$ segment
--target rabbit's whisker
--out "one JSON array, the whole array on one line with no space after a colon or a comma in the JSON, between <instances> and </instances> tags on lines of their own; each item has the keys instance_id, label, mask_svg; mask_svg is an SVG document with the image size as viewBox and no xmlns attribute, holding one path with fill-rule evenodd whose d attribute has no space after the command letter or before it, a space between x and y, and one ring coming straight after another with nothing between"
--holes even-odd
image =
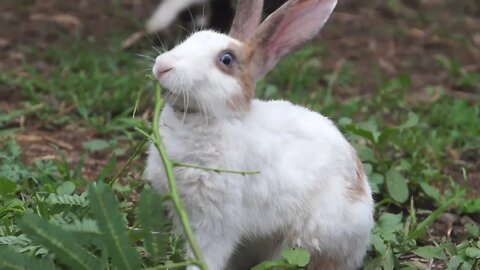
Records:
<instances>
[{"instance_id":1,"label":"rabbit's whisker","mask_svg":"<svg viewBox=\"0 0 480 270\"><path fill-rule=\"evenodd\" d=\"M193 27L193 31L196 32L197 30L197 29L196 25L195 20L191 11L190 7L189 6L188 10L192 23Z\"/></svg>"},{"instance_id":2,"label":"rabbit's whisker","mask_svg":"<svg viewBox=\"0 0 480 270\"><path fill-rule=\"evenodd\" d=\"M184 26L177 24L173 24L176 26L182 29L189 35L191 35L191 31L184 27Z\"/></svg>"}]
</instances>

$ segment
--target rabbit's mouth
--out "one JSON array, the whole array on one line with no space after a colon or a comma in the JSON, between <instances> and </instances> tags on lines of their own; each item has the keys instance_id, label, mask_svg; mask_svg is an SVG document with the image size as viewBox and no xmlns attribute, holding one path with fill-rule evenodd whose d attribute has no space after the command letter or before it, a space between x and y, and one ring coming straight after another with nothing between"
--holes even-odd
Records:
<instances>
[{"instance_id":1,"label":"rabbit's mouth","mask_svg":"<svg viewBox=\"0 0 480 270\"><path fill-rule=\"evenodd\" d=\"M183 113L194 113L198 112L197 105L196 107L196 102L193 101L195 100L189 100L189 102L185 104L185 100L180 96L182 95L175 92L174 92L167 88L163 87L162 86L161 91L162 96L164 99L175 111Z\"/></svg>"}]
</instances>

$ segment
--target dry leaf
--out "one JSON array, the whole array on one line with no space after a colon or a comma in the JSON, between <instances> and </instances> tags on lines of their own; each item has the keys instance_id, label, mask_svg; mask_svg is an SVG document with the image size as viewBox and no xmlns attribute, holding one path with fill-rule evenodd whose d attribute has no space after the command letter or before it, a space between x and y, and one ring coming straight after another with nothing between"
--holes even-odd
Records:
<instances>
[{"instance_id":1,"label":"dry leaf","mask_svg":"<svg viewBox=\"0 0 480 270\"><path fill-rule=\"evenodd\" d=\"M123 49L127 49L131 47L145 36L145 32L141 31L131 34L127 39L125 39L122 43L122 47Z\"/></svg>"},{"instance_id":2,"label":"dry leaf","mask_svg":"<svg viewBox=\"0 0 480 270\"><path fill-rule=\"evenodd\" d=\"M46 14L33 14L30 16L30 20L35 21L44 21L53 22L58 24L64 27L79 27L83 24L82 23L78 18L72 15L68 14L44 15Z\"/></svg>"}]
</instances>

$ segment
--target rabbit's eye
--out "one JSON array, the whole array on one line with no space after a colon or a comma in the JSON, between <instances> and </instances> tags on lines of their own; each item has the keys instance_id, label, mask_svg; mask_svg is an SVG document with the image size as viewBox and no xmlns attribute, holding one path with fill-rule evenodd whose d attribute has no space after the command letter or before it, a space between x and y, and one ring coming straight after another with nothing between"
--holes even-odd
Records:
<instances>
[{"instance_id":1,"label":"rabbit's eye","mask_svg":"<svg viewBox=\"0 0 480 270\"><path fill-rule=\"evenodd\" d=\"M234 55L230 52L222 52L220 56L220 61L223 65L227 66L231 66L234 63L235 59Z\"/></svg>"}]
</instances>

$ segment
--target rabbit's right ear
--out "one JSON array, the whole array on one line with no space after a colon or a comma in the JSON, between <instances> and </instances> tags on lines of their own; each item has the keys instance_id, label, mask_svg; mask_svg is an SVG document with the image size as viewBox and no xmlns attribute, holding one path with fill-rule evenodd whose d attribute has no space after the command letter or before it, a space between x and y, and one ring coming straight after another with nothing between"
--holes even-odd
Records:
<instances>
[{"instance_id":1,"label":"rabbit's right ear","mask_svg":"<svg viewBox=\"0 0 480 270\"><path fill-rule=\"evenodd\" d=\"M236 14L233 21L229 35L237 40L244 41L249 38L253 34L260 23L262 13L263 5L263 0L238 0Z\"/></svg>"},{"instance_id":2,"label":"rabbit's right ear","mask_svg":"<svg viewBox=\"0 0 480 270\"><path fill-rule=\"evenodd\" d=\"M254 80L258 80L271 69L282 57L300 47L313 38L320 30L326 22L336 5L337 0L289 0L266 19L257 29L255 33L247 42L253 54L251 70L252 76Z\"/></svg>"}]
</instances>

